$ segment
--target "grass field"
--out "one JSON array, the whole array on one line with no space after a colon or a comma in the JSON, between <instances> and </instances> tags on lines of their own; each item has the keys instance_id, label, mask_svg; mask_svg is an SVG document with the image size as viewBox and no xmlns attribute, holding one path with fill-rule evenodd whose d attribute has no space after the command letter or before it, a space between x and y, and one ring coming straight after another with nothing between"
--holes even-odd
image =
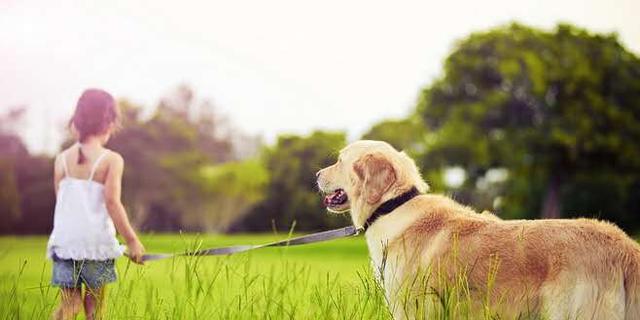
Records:
<instances>
[{"instance_id":1,"label":"grass field","mask_svg":"<svg viewBox=\"0 0 640 320\"><path fill-rule=\"evenodd\" d=\"M229 256L213 257L183 257L153 262L141 267L130 263L124 258L119 259L117 266L119 281L109 286L107 319L368 319L390 319L383 297L372 278L365 243L361 237L296 247L263 249ZM46 237L0 237L0 319L44 319L49 317L59 300L57 288L49 286L52 265L45 257ZM258 244L287 237L283 235L198 236L194 235L145 235L142 240L149 252L175 252L202 247L212 247L236 244Z\"/></svg>"}]
</instances>

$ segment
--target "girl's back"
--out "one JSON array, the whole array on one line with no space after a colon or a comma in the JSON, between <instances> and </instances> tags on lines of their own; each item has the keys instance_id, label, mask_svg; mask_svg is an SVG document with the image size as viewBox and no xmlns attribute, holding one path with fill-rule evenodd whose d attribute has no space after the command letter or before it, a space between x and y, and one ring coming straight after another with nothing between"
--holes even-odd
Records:
<instances>
[{"instance_id":1,"label":"girl's back","mask_svg":"<svg viewBox=\"0 0 640 320\"><path fill-rule=\"evenodd\" d=\"M78 163L80 145L76 144L60 154L56 162L56 171L62 171L62 179L59 180L54 219L54 227L49 242L47 253L49 257L55 256L63 259L84 260L104 260L117 258L121 255L124 249L117 241L115 228L106 207L104 195L104 185L109 166L109 156L112 152L104 148L93 148L93 150L83 147L83 163Z\"/></svg>"},{"instance_id":2,"label":"girl's back","mask_svg":"<svg viewBox=\"0 0 640 320\"><path fill-rule=\"evenodd\" d=\"M90 150L86 147L83 147L84 162L80 164L78 163L79 153L78 149L80 144L76 143L60 153L57 157L56 162L60 161L61 168L64 173L64 165L67 164L67 168L70 178L75 179L90 180L92 169L96 168L92 181L99 183L104 185L108 171L110 155L115 153L107 148L102 148L94 150Z\"/></svg>"}]
</instances>

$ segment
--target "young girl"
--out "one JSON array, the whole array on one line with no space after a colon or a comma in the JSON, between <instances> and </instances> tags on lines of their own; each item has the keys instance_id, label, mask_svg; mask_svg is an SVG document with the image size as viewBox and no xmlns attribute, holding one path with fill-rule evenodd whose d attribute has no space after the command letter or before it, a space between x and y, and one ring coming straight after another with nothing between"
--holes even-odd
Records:
<instances>
[{"instance_id":1,"label":"young girl","mask_svg":"<svg viewBox=\"0 0 640 320\"><path fill-rule=\"evenodd\" d=\"M57 196L53 230L50 236L47 248L47 256L53 260L53 271L52 284L61 288L62 303L54 313L54 318L59 319L73 318L79 313L83 303L82 294L82 283L85 287L84 308L87 319L93 319L100 316L104 310L104 285L116 280L114 260L123 254L124 249L116 238L116 229L127 243L129 257L135 262L141 264L144 248L130 224L120 198L124 161L119 154L104 147L116 127L118 115L117 105L110 94L102 90L90 89L84 92L79 99L70 125L77 136L78 143L61 152L55 160L54 183Z\"/></svg>"}]
</instances>

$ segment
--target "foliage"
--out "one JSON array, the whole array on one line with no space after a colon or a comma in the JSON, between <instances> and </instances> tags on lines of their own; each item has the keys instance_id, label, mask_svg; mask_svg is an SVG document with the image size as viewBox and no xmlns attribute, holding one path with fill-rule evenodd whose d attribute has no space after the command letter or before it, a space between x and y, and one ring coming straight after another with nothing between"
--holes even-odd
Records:
<instances>
[{"instance_id":1,"label":"foliage","mask_svg":"<svg viewBox=\"0 0 640 320\"><path fill-rule=\"evenodd\" d=\"M53 197L54 192L52 181L52 160L45 156L36 156L30 155L27 149L16 132L25 113L23 107L10 111L4 116L0 116L0 218L2 222L0 229L0 233L45 233L50 231L52 226L52 216L54 204Z\"/></svg>"},{"instance_id":2,"label":"foliage","mask_svg":"<svg viewBox=\"0 0 640 320\"><path fill-rule=\"evenodd\" d=\"M226 199L207 186L208 180L203 169L208 168L214 164L233 160L232 142L218 137L218 123L214 112L208 104L200 105L198 113L194 111L193 93L183 86L177 91L176 96L163 99L149 120L141 118L141 108L124 101L120 103L123 113L123 130L111 139L108 146L121 153L126 163L123 192L124 200L135 223L143 229L160 231L183 230L217 231L224 230L226 224L216 224L242 213L233 210L245 210L251 199L245 198Z\"/></svg>"},{"instance_id":3,"label":"foliage","mask_svg":"<svg viewBox=\"0 0 640 320\"><path fill-rule=\"evenodd\" d=\"M0 218L3 222L0 226L0 233L6 233L10 232L20 218L20 196L16 183L15 172L12 161L5 159L0 159L0 190L3 190L0 194Z\"/></svg>"},{"instance_id":4,"label":"foliage","mask_svg":"<svg viewBox=\"0 0 640 320\"><path fill-rule=\"evenodd\" d=\"M189 88L181 86L174 95L164 98L149 117L142 117L143 108L123 100L120 104L122 115L122 129L109 142L108 146L123 155L125 159L125 171L123 181L123 201L134 224L140 229L159 231L183 230L202 231L224 231L232 221L246 213L252 205L261 199L268 175L258 161L241 162L235 158L234 145L243 141L229 139L233 132L224 122L207 100L198 104ZM55 201L52 179L52 157L31 155L18 136L7 128L17 128L23 114L18 109L0 117L0 164L2 195L0 199L1 216L6 223L0 231L4 233L48 233L51 229ZM61 145L64 149L75 141L70 137ZM255 175L255 180L250 180L249 175ZM230 194L229 190L236 190L236 194ZM244 189L245 193L237 192Z\"/></svg>"},{"instance_id":5,"label":"foliage","mask_svg":"<svg viewBox=\"0 0 640 320\"><path fill-rule=\"evenodd\" d=\"M16 163L16 175L21 201L21 218L19 223L14 231L22 233L39 234L50 232L53 226L53 214L55 203L55 195L53 185L53 162L48 156L29 156Z\"/></svg>"},{"instance_id":6,"label":"foliage","mask_svg":"<svg viewBox=\"0 0 640 320\"><path fill-rule=\"evenodd\" d=\"M204 204L202 209L194 215L190 214L186 218L196 217L194 223L198 223L208 231L227 231L231 224L240 219L256 204L263 200L269 180L269 173L260 161L254 159L241 162L231 162L223 164L202 167L196 182L201 185L202 194L196 195L194 200Z\"/></svg>"},{"instance_id":7,"label":"foliage","mask_svg":"<svg viewBox=\"0 0 640 320\"><path fill-rule=\"evenodd\" d=\"M424 124L421 118L413 115L404 119L385 120L377 123L364 134L363 133L362 139L371 140L379 140L387 142L397 149L406 151L411 154L422 152L424 144L422 142L426 134Z\"/></svg>"},{"instance_id":8,"label":"foliage","mask_svg":"<svg viewBox=\"0 0 640 320\"><path fill-rule=\"evenodd\" d=\"M425 150L420 160L426 171L439 170L445 166L460 165L466 169L468 179L464 187L471 193L476 192L477 182L492 168L507 168L510 175L504 187L503 215L521 217L542 212L543 216L596 215L621 222L631 222L621 218L633 206L637 207L638 198L633 198L630 189L640 181L640 116L640 59L623 48L614 35L595 35L569 25L560 25L552 33L513 24L489 31L475 34L459 42L446 61L443 76L422 92L416 112L424 121L430 132L424 140ZM588 199L612 188L609 201L597 202ZM626 228L640 227L637 223ZM581 188L586 182L590 188Z\"/></svg>"},{"instance_id":9,"label":"foliage","mask_svg":"<svg viewBox=\"0 0 640 320\"><path fill-rule=\"evenodd\" d=\"M315 230L319 228L327 228L344 224L347 219L338 219L325 213L322 204L322 198L316 187L316 172L334 162L336 153L345 145L345 133L337 133L317 131L307 136L284 135L279 137L275 146L266 149L263 156L264 163L271 176L264 201L257 205L250 215L237 223L233 230L246 230L250 231L263 230L269 230L273 227L279 230L287 230L295 222L295 230Z\"/></svg>"}]
</instances>

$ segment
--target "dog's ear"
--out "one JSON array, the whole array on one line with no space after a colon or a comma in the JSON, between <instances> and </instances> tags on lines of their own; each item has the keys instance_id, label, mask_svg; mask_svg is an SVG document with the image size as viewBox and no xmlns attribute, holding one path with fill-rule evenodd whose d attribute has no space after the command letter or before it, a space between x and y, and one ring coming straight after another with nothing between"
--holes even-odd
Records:
<instances>
[{"instance_id":1,"label":"dog's ear","mask_svg":"<svg viewBox=\"0 0 640 320\"><path fill-rule=\"evenodd\" d=\"M374 204L380 201L382 197L389 189L396 180L396 173L391 163L382 153L377 152L364 155L354 163L353 168L356 174L362 183L362 196L364 196L368 204Z\"/></svg>"}]
</instances>

